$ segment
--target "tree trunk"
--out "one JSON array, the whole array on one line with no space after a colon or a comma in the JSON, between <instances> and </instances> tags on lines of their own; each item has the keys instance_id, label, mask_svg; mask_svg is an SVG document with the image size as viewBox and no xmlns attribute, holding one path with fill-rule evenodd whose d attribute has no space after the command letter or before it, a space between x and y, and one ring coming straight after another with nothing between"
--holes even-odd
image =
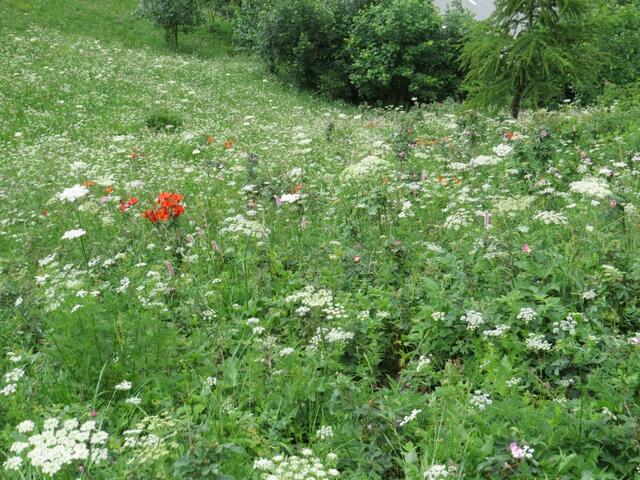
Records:
<instances>
[{"instance_id":1,"label":"tree trunk","mask_svg":"<svg viewBox=\"0 0 640 480\"><path fill-rule=\"evenodd\" d=\"M511 106L511 114L514 119L518 119L519 114L521 106L521 103L525 87L525 83L522 81L520 81L516 88Z\"/></svg>"},{"instance_id":2,"label":"tree trunk","mask_svg":"<svg viewBox=\"0 0 640 480\"><path fill-rule=\"evenodd\" d=\"M170 46L173 50L178 50L178 25L170 25L165 27L166 31L166 37L168 42Z\"/></svg>"}]
</instances>

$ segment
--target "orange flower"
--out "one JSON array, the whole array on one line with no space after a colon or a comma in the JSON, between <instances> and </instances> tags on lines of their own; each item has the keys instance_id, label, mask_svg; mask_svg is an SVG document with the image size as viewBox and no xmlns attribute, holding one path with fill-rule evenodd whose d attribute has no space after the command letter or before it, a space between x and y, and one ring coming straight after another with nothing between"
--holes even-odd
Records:
<instances>
[{"instance_id":1,"label":"orange flower","mask_svg":"<svg viewBox=\"0 0 640 480\"><path fill-rule=\"evenodd\" d=\"M112 186L107 186L105 189L105 193L108 194L114 193L113 192L114 190Z\"/></svg>"},{"instance_id":2,"label":"orange flower","mask_svg":"<svg viewBox=\"0 0 640 480\"><path fill-rule=\"evenodd\" d=\"M138 158L138 154L135 147L133 147L131 151L130 157L132 160L136 160Z\"/></svg>"},{"instance_id":3,"label":"orange flower","mask_svg":"<svg viewBox=\"0 0 640 480\"><path fill-rule=\"evenodd\" d=\"M87 181L83 183L82 182L82 186L89 187L96 185L96 182L92 181Z\"/></svg>"},{"instance_id":4,"label":"orange flower","mask_svg":"<svg viewBox=\"0 0 640 480\"><path fill-rule=\"evenodd\" d=\"M304 184L302 183L298 183L291 191L291 193L294 194L298 192L303 189Z\"/></svg>"},{"instance_id":5,"label":"orange flower","mask_svg":"<svg viewBox=\"0 0 640 480\"><path fill-rule=\"evenodd\" d=\"M132 197L125 202L121 202L119 206L119 210L123 213L129 208L134 205L138 203L138 199L136 197Z\"/></svg>"},{"instance_id":6,"label":"orange flower","mask_svg":"<svg viewBox=\"0 0 640 480\"><path fill-rule=\"evenodd\" d=\"M148 220L152 223L156 223L157 221L157 219L156 214L154 210L149 210L142 212L142 217L145 218L150 219Z\"/></svg>"},{"instance_id":7,"label":"orange flower","mask_svg":"<svg viewBox=\"0 0 640 480\"><path fill-rule=\"evenodd\" d=\"M215 141L215 137L211 136L213 135L208 135L207 138L207 144L210 145L214 143Z\"/></svg>"},{"instance_id":8,"label":"orange flower","mask_svg":"<svg viewBox=\"0 0 640 480\"><path fill-rule=\"evenodd\" d=\"M441 174L438 178L439 183L440 183L444 186L448 186L449 184L448 180L443 176Z\"/></svg>"},{"instance_id":9,"label":"orange flower","mask_svg":"<svg viewBox=\"0 0 640 480\"><path fill-rule=\"evenodd\" d=\"M226 149L230 149L234 146L234 142L231 140L226 140L224 143L224 148Z\"/></svg>"},{"instance_id":10,"label":"orange flower","mask_svg":"<svg viewBox=\"0 0 640 480\"><path fill-rule=\"evenodd\" d=\"M183 196L179 194L170 192L162 192L156 200L160 207L155 210L148 210L142 213L143 217L148 219L153 223L160 221L167 221L172 218L177 218L185 212L185 208L181 203L183 199ZM135 204L137 201L134 196Z\"/></svg>"}]
</instances>

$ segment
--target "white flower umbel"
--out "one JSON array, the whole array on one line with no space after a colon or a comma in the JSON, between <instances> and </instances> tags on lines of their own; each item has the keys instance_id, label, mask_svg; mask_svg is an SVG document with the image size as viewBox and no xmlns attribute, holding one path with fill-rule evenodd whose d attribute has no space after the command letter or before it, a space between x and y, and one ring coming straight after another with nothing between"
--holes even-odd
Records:
<instances>
[{"instance_id":1,"label":"white flower umbel","mask_svg":"<svg viewBox=\"0 0 640 480\"><path fill-rule=\"evenodd\" d=\"M81 229L75 229L69 230L64 233L62 237L62 240L71 240L82 237L86 234L86 230L79 228Z\"/></svg>"},{"instance_id":2,"label":"white flower umbel","mask_svg":"<svg viewBox=\"0 0 640 480\"><path fill-rule=\"evenodd\" d=\"M261 458L254 460L253 469L260 471L260 477L262 480L323 479L335 478L339 477L340 473L337 469L332 468L336 459L335 455L328 454L324 462L318 457L314 453L311 449L305 448L300 451L300 455L284 456L286 455L277 455L270 459Z\"/></svg>"},{"instance_id":3,"label":"white flower umbel","mask_svg":"<svg viewBox=\"0 0 640 480\"><path fill-rule=\"evenodd\" d=\"M608 197L613 193L609 190L607 181L603 179L595 177L587 177L582 180L573 182L569 185L571 191L587 197L591 197L599 199L603 199Z\"/></svg>"},{"instance_id":4,"label":"white flower umbel","mask_svg":"<svg viewBox=\"0 0 640 480\"><path fill-rule=\"evenodd\" d=\"M44 423L43 428L40 433L34 433L23 441L15 441L9 450L22 456L13 457L3 464L6 470L18 470L25 461L30 463L32 467L39 470L45 475L53 477L66 466L77 463L86 467L89 464L98 464L107 459L108 453L106 446L109 434L96 428L96 422L88 421L82 424L76 419L67 420L61 423L57 418L49 418ZM19 424L16 428L21 433L33 432L35 428L34 423L28 420Z\"/></svg>"},{"instance_id":5,"label":"white flower umbel","mask_svg":"<svg viewBox=\"0 0 640 480\"><path fill-rule=\"evenodd\" d=\"M474 408L481 411L486 409L490 405L493 403L493 402L489 395L485 393L480 390L476 390L469 401L469 404Z\"/></svg>"},{"instance_id":6,"label":"white flower umbel","mask_svg":"<svg viewBox=\"0 0 640 480\"><path fill-rule=\"evenodd\" d=\"M87 195L89 192L88 188L82 185L74 185L73 187L67 188L57 195L58 199L62 201L73 202Z\"/></svg>"},{"instance_id":7,"label":"white flower umbel","mask_svg":"<svg viewBox=\"0 0 640 480\"><path fill-rule=\"evenodd\" d=\"M482 313L475 311L471 310L466 312L466 314L459 319L467 324L467 329L473 331L477 329L481 325L485 323Z\"/></svg>"}]
</instances>

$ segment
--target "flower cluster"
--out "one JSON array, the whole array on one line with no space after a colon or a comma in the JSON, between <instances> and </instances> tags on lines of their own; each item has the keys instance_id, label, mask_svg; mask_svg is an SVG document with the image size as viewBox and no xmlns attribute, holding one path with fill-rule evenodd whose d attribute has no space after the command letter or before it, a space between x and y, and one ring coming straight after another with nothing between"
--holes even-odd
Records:
<instances>
[{"instance_id":1,"label":"flower cluster","mask_svg":"<svg viewBox=\"0 0 640 480\"><path fill-rule=\"evenodd\" d=\"M441 480L449 478L454 478L457 468L453 465L448 466L440 464L435 464L426 469L423 474L423 478L426 480Z\"/></svg>"},{"instance_id":2,"label":"flower cluster","mask_svg":"<svg viewBox=\"0 0 640 480\"><path fill-rule=\"evenodd\" d=\"M518 321L519 320L524 320L526 324L527 323L528 323L534 319L537 315L536 311L531 308L527 307L522 307L524 308L521 308L517 316Z\"/></svg>"},{"instance_id":3,"label":"flower cluster","mask_svg":"<svg viewBox=\"0 0 640 480\"><path fill-rule=\"evenodd\" d=\"M569 186L571 191L580 194L584 196L593 197L598 199L602 199L610 196L612 193L609 189L606 180L595 177L587 177L580 181L572 182Z\"/></svg>"},{"instance_id":4,"label":"flower cluster","mask_svg":"<svg viewBox=\"0 0 640 480\"><path fill-rule=\"evenodd\" d=\"M261 471L261 478L264 480L304 480L317 479L336 478L341 474L338 470L330 467L335 463L337 458L335 454L329 454L323 463L314 453L311 449L306 448L301 450L299 455L286 456L284 455L277 455L270 459L260 458L254 461L253 469Z\"/></svg>"},{"instance_id":5,"label":"flower cluster","mask_svg":"<svg viewBox=\"0 0 640 480\"><path fill-rule=\"evenodd\" d=\"M384 175L391 171L391 167L390 163L374 155L371 155L364 158L359 162L352 165L344 169L341 176L342 180L346 182L360 182L369 180L376 177Z\"/></svg>"},{"instance_id":6,"label":"flower cluster","mask_svg":"<svg viewBox=\"0 0 640 480\"><path fill-rule=\"evenodd\" d=\"M529 350L538 351L547 351L551 350L552 346L545 338L543 334L535 334L531 333L525 341L526 346Z\"/></svg>"},{"instance_id":7,"label":"flower cluster","mask_svg":"<svg viewBox=\"0 0 640 480\"><path fill-rule=\"evenodd\" d=\"M186 211L182 204L183 196L179 194L170 192L163 192L157 197L158 208L146 211L142 213L143 217L148 219L152 223L163 222L172 219L176 219ZM137 199L134 197L128 201L135 199L137 204Z\"/></svg>"},{"instance_id":8,"label":"flower cluster","mask_svg":"<svg viewBox=\"0 0 640 480\"><path fill-rule=\"evenodd\" d=\"M105 446L109 435L96 427L96 422L91 420L80 424L78 420L72 419L62 422L56 418L45 419L41 433L34 433L27 438L14 442L10 448L10 452L15 455L9 458L4 464L5 469L18 471L26 459L34 468L41 470L43 474L51 476L56 474L66 466L71 465L77 462L84 466L88 463L97 464L107 459L108 451ZM34 432L35 424L30 421L25 421L17 426L17 431L22 434Z\"/></svg>"},{"instance_id":9,"label":"flower cluster","mask_svg":"<svg viewBox=\"0 0 640 480\"><path fill-rule=\"evenodd\" d=\"M16 368L4 374L4 381L5 385L0 391L0 396L9 396L13 394L17 391L17 386L20 380L24 377L25 373L24 368ZM10 359L15 358L8 354ZM18 355L17 358L21 358Z\"/></svg>"},{"instance_id":10,"label":"flower cluster","mask_svg":"<svg viewBox=\"0 0 640 480\"><path fill-rule=\"evenodd\" d=\"M534 215L533 219L541 222L547 225L564 225L568 224L568 220L566 216L558 212L550 211L542 211Z\"/></svg>"},{"instance_id":11,"label":"flower cluster","mask_svg":"<svg viewBox=\"0 0 640 480\"><path fill-rule=\"evenodd\" d=\"M72 203L81 198L87 195L89 192L88 188L82 185L74 185L73 187L67 188L57 195L57 197L60 201L64 201Z\"/></svg>"},{"instance_id":12,"label":"flower cluster","mask_svg":"<svg viewBox=\"0 0 640 480\"><path fill-rule=\"evenodd\" d=\"M312 351L317 349L322 344L334 344L341 345L353 339L355 333L346 331L339 327L329 329L324 327L318 327L314 335L311 339L307 348Z\"/></svg>"},{"instance_id":13,"label":"flower cluster","mask_svg":"<svg viewBox=\"0 0 640 480\"><path fill-rule=\"evenodd\" d=\"M481 325L485 323L482 313L475 311L471 310L466 312L466 314L459 319L467 324L467 329L473 331L477 329Z\"/></svg>"},{"instance_id":14,"label":"flower cluster","mask_svg":"<svg viewBox=\"0 0 640 480\"><path fill-rule=\"evenodd\" d=\"M144 418L136 424L136 428L124 432L125 439L123 449L131 455L127 461L128 464L143 464L156 461L159 459L168 455L178 447L177 443L171 439L177 434L175 430L175 421L167 414L156 416L149 416Z\"/></svg>"},{"instance_id":15,"label":"flower cluster","mask_svg":"<svg viewBox=\"0 0 640 480\"><path fill-rule=\"evenodd\" d=\"M406 425L417 418L417 417L422 411L422 409L413 409L410 414L402 418L398 423L399 426L402 427Z\"/></svg>"},{"instance_id":16,"label":"flower cluster","mask_svg":"<svg viewBox=\"0 0 640 480\"><path fill-rule=\"evenodd\" d=\"M515 441L510 444L510 451L513 458L518 460L525 459L531 459L535 450L527 445L523 445L521 448Z\"/></svg>"},{"instance_id":17,"label":"flower cluster","mask_svg":"<svg viewBox=\"0 0 640 480\"><path fill-rule=\"evenodd\" d=\"M255 239L259 241L263 241L268 237L270 233L269 229L257 221L248 219L239 214L233 217L224 218L223 222L224 226L220 231L221 234L229 234L232 238L237 239L242 236L243 236Z\"/></svg>"},{"instance_id":18,"label":"flower cluster","mask_svg":"<svg viewBox=\"0 0 640 480\"><path fill-rule=\"evenodd\" d=\"M332 291L325 289L316 289L314 286L310 285L303 289L290 295L285 298L285 303L290 304L298 305L295 311L298 316L304 317L314 312L319 312L328 320L337 320L347 318L346 310L343 305L334 303Z\"/></svg>"},{"instance_id":19,"label":"flower cluster","mask_svg":"<svg viewBox=\"0 0 640 480\"><path fill-rule=\"evenodd\" d=\"M469 401L469 404L474 408L481 411L486 409L490 405L494 402L493 401L488 394L485 393L480 390L476 390Z\"/></svg>"},{"instance_id":20,"label":"flower cluster","mask_svg":"<svg viewBox=\"0 0 640 480\"><path fill-rule=\"evenodd\" d=\"M123 213L127 211L130 207L137 204L138 202L138 198L136 197L132 197L125 201L121 201L119 206L119 210Z\"/></svg>"}]
</instances>

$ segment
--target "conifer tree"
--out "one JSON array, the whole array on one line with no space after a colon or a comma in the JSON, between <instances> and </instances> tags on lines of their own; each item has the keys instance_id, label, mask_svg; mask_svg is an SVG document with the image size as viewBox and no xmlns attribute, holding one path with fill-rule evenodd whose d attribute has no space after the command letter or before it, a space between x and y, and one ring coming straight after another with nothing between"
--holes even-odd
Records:
<instances>
[{"instance_id":1,"label":"conifer tree","mask_svg":"<svg viewBox=\"0 0 640 480\"><path fill-rule=\"evenodd\" d=\"M517 118L524 98L534 105L549 101L562 95L567 85L579 85L592 77L595 71L594 64L597 60L591 56L592 49L588 42L589 36L590 0L496 0L495 10L491 17L471 31L469 40L464 46L461 59L466 68L465 87L469 94L469 101L473 104L485 106L493 104L510 104L512 117Z\"/></svg>"}]
</instances>

